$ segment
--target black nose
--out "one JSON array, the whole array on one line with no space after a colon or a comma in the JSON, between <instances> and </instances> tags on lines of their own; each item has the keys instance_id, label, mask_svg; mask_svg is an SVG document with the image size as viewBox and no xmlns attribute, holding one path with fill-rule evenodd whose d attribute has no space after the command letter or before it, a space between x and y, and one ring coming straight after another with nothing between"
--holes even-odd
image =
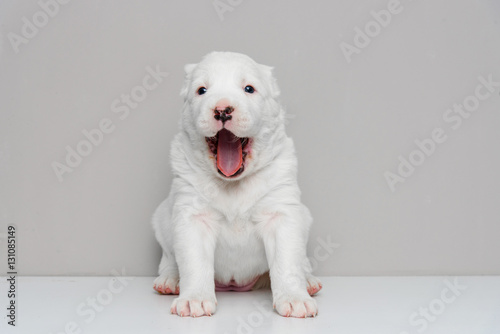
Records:
<instances>
[{"instance_id":1,"label":"black nose","mask_svg":"<svg viewBox=\"0 0 500 334\"><path fill-rule=\"evenodd\" d=\"M230 115L234 110L234 108L229 106L224 109L225 110L221 110L215 109L214 112L214 117L216 120L220 120L224 123L232 118L232 116Z\"/></svg>"}]
</instances>

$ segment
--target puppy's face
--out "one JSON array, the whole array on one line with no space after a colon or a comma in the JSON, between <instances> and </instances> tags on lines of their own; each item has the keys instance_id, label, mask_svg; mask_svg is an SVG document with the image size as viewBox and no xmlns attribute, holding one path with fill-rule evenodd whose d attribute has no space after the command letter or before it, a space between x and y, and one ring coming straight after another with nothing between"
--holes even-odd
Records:
<instances>
[{"instance_id":1,"label":"puppy's face","mask_svg":"<svg viewBox=\"0 0 500 334\"><path fill-rule=\"evenodd\" d=\"M185 128L204 139L207 162L216 174L220 177L227 180L236 180L245 176L251 169L256 167L256 140L264 140L280 121L280 109L275 99L280 94L272 75L270 67L258 64L248 57L240 54L225 52L215 52L208 55L198 65L186 65L186 80L181 94L185 100L186 106L183 120Z\"/></svg>"}]
</instances>

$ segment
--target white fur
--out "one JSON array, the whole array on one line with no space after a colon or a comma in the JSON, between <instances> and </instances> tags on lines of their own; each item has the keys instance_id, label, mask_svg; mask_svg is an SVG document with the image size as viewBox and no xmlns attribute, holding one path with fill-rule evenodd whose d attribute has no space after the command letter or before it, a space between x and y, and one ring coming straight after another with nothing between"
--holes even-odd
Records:
<instances>
[{"instance_id":1,"label":"white fur","mask_svg":"<svg viewBox=\"0 0 500 334\"><path fill-rule=\"evenodd\" d=\"M226 284L232 279L243 286L259 275L269 271L275 308L280 315L298 317L315 316L317 312L316 302L308 293L308 287L322 288L319 281L311 275L311 267L306 255L308 232L312 219L308 210L301 202L297 179L297 160L292 140L286 135L284 125L284 111L277 100L279 92L270 67L258 64L245 55L227 52L208 53L198 65L186 65L186 78L181 93L184 99L180 129L171 146L171 158L174 177L169 197L157 208L152 221L157 239L163 250L163 254L154 288L173 292L179 287L180 295L172 303L172 313L187 316L212 315L217 307L213 279ZM244 173L229 179L218 173L214 159L204 138L214 136L222 127L222 122L214 119L214 105L222 98L229 100L235 108L231 120L226 122L225 127L239 137L249 137L253 140L250 154L246 157ZM252 85L257 90L253 95L244 91L245 85ZM201 85L207 88L207 94L198 95L197 91Z\"/></svg>"}]
</instances>

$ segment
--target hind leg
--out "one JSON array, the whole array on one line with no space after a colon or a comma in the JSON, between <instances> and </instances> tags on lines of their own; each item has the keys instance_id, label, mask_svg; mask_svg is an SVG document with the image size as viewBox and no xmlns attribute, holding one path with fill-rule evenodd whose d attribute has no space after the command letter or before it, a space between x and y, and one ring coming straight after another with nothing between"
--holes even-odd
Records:
<instances>
[{"instance_id":1,"label":"hind leg","mask_svg":"<svg viewBox=\"0 0 500 334\"><path fill-rule=\"evenodd\" d=\"M155 236L162 248L163 252L159 267L159 275L154 282L154 289L162 294L179 294L179 274L177 265L172 247L173 241L171 238L171 209L171 195L166 200L162 202L156 210L153 216L152 223L155 232Z\"/></svg>"},{"instance_id":2,"label":"hind leg","mask_svg":"<svg viewBox=\"0 0 500 334\"><path fill-rule=\"evenodd\" d=\"M306 274L307 286L307 290L310 296L314 295L322 289L322 285L319 279L314 276L310 274Z\"/></svg>"},{"instance_id":3,"label":"hind leg","mask_svg":"<svg viewBox=\"0 0 500 334\"><path fill-rule=\"evenodd\" d=\"M167 254L164 252L161 259L159 267L159 276L155 279L154 284L154 289L158 292L162 294L179 294L179 274L177 265L174 258L173 254Z\"/></svg>"},{"instance_id":4,"label":"hind leg","mask_svg":"<svg viewBox=\"0 0 500 334\"><path fill-rule=\"evenodd\" d=\"M310 260L306 257L302 262L303 268L305 271L305 275L307 287L307 290L310 296L314 295L322 289L322 285L319 279L312 274L312 268Z\"/></svg>"}]
</instances>

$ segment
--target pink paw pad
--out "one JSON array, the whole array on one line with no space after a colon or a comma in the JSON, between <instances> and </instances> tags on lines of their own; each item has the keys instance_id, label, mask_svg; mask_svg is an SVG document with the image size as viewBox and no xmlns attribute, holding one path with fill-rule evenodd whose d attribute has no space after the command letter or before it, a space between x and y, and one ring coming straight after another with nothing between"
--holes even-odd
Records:
<instances>
[{"instance_id":1,"label":"pink paw pad","mask_svg":"<svg viewBox=\"0 0 500 334\"><path fill-rule=\"evenodd\" d=\"M322 289L322 285L321 284L317 284L319 285L308 286L307 290L309 294L310 295L312 296L313 295L320 291Z\"/></svg>"},{"instance_id":2,"label":"pink paw pad","mask_svg":"<svg viewBox=\"0 0 500 334\"><path fill-rule=\"evenodd\" d=\"M179 287L177 286L175 290L176 291L172 291L168 286L160 285L156 285L155 283L154 288L154 290L161 294L173 294L178 295L179 293Z\"/></svg>"}]
</instances>

